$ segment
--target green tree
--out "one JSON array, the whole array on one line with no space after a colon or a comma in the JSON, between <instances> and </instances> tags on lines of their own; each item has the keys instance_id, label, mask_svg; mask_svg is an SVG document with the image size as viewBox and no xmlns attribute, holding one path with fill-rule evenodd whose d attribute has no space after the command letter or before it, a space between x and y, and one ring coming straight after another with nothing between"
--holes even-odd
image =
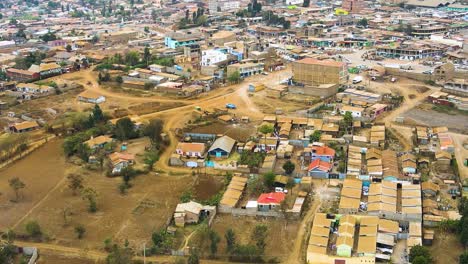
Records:
<instances>
[{"instance_id":1,"label":"green tree","mask_svg":"<svg viewBox=\"0 0 468 264\"><path fill-rule=\"evenodd\" d=\"M430 264L431 262L423 256L417 256L417 258L416 256L412 262L412 264Z\"/></svg>"},{"instance_id":2,"label":"green tree","mask_svg":"<svg viewBox=\"0 0 468 264\"><path fill-rule=\"evenodd\" d=\"M129 181L134 177L136 176L136 171L131 167L126 167L122 169L120 173L124 182L127 187L130 187Z\"/></svg>"},{"instance_id":3,"label":"green tree","mask_svg":"<svg viewBox=\"0 0 468 264\"><path fill-rule=\"evenodd\" d=\"M368 25L368 20L365 18L361 18L363 19L360 19L357 23L358 26L367 27Z\"/></svg>"},{"instance_id":4,"label":"green tree","mask_svg":"<svg viewBox=\"0 0 468 264\"><path fill-rule=\"evenodd\" d=\"M427 262L419 262L422 263L430 263L432 262L432 258L429 249L426 247L417 245L411 248L409 256L409 261L413 263L416 258L420 259L417 261L423 261L421 260L422 258Z\"/></svg>"},{"instance_id":5,"label":"green tree","mask_svg":"<svg viewBox=\"0 0 468 264\"><path fill-rule=\"evenodd\" d=\"M226 250L228 253L232 251L234 248L236 244L236 236L233 230L234 229L229 228L226 232L225 234L226 246Z\"/></svg>"},{"instance_id":6,"label":"green tree","mask_svg":"<svg viewBox=\"0 0 468 264\"><path fill-rule=\"evenodd\" d=\"M190 250L190 254L187 260L187 264L199 264L200 262L200 255L199 250L195 248L191 248Z\"/></svg>"},{"instance_id":7,"label":"green tree","mask_svg":"<svg viewBox=\"0 0 468 264\"><path fill-rule=\"evenodd\" d=\"M71 52L72 50L72 49L71 45L67 44L66 49L67 52Z\"/></svg>"},{"instance_id":8,"label":"green tree","mask_svg":"<svg viewBox=\"0 0 468 264\"><path fill-rule=\"evenodd\" d=\"M86 162L88 162L89 157L91 154L91 150L89 146L86 144L82 143L77 145L76 153L79 158Z\"/></svg>"},{"instance_id":9,"label":"green tree","mask_svg":"<svg viewBox=\"0 0 468 264\"><path fill-rule=\"evenodd\" d=\"M264 124L259 127L259 132L263 134L264 136L265 142L265 152L267 145L266 147L267 141L266 143L267 138L267 134L268 135L274 132L274 128L272 124Z\"/></svg>"},{"instance_id":10,"label":"green tree","mask_svg":"<svg viewBox=\"0 0 468 264\"><path fill-rule=\"evenodd\" d=\"M122 248L120 247L116 244L114 244L110 252L106 258L106 264L127 264L132 263L132 254L131 250L127 247Z\"/></svg>"},{"instance_id":11,"label":"green tree","mask_svg":"<svg viewBox=\"0 0 468 264\"><path fill-rule=\"evenodd\" d=\"M228 81L232 83L239 83L241 79L241 77L239 71L236 71L232 73L228 76Z\"/></svg>"},{"instance_id":12,"label":"green tree","mask_svg":"<svg viewBox=\"0 0 468 264\"><path fill-rule=\"evenodd\" d=\"M303 7L309 7L310 5L310 0L304 0L303 3Z\"/></svg>"},{"instance_id":13,"label":"green tree","mask_svg":"<svg viewBox=\"0 0 468 264\"><path fill-rule=\"evenodd\" d=\"M265 135L273 133L274 131L273 125L269 124L263 124L263 125L259 127L259 132L260 132Z\"/></svg>"},{"instance_id":14,"label":"green tree","mask_svg":"<svg viewBox=\"0 0 468 264\"><path fill-rule=\"evenodd\" d=\"M150 82L146 82L144 85L144 89L146 90L150 90L150 89L154 88L154 84Z\"/></svg>"},{"instance_id":15,"label":"green tree","mask_svg":"<svg viewBox=\"0 0 468 264\"><path fill-rule=\"evenodd\" d=\"M57 36L53 33L49 31L49 32L40 37L42 41L43 40L45 42L57 40Z\"/></svg>"},{"instance_id":16,"label":"green tree","mask_svg":"<svg viewBox=\"0 0 468 264\"><path fill-rule=\"evenodd\" d=\"M162 137L161 135L163 132L163 121L159 119L154 119L150 120L149 124L144 127L143 134L149 138L153 146L159 147L162 141Z\"/></svg>"},{"instance_id":17,"label":"green tree","mask_svg":"<svg viewBox=\"0 0 468 264\"><path fill-rule=\"evenodd\" d=\"M287 161L283 164L283 169L286 173L286 174L290 175L295 169L295 164L293 163L289 160Z\"/></svg>"},{"instance_id":18,"label":"green tree","mask_svg":"<svg viewBox=\"0 0 468 264\"><path fill-rule=\"evenodd\" d=\"M133 66L139 63L140 60L138 52L134 51L130 51L125 54L125 63L128 65Z\"/></svg>"},{"instance_id":19,"label":"green tree","mask_svg":"<svg viewBox=\"0 0 468 264\"><path fill-rule=\"evenodd\" d=\"M106 121L103 111L101 109L98 104L95 104L94 108L93 109L92 116L94 123L100 123Z\"/></svg>"},{"instance_id":20,"label":"green tree","mask_svg":"<svg viewBox=\"0 0 468 264\"><path fill-rule=\"evenodd\" d=\"M137 136L137 132L135 130L135 125L131 120L131 119L127 117L123 117L125 118L120 119L116 122L115 131L114 131L117 138L122 141L134 138Z\"/></svg>"},{"instance_id":21,"label":"green tree","mask_svg":"<svg viewBox=\"0 0 468 264\"><path fill-rule=\"evenodd\" d=\"M145 62L146 66L148 66L150 62L152 56L151 53L149 46L145 46L143 56L143 61Z\"/></svg>"},{"instance_id":22,"label":"green tree","mask_svg":"<svg viewBox=\"0 0 468 264\"><path fill-rule=\"evenodd\" d=\"M84 226L80 224L81 225L77 225L74 229L74 230L76 234L78 239L82 239L86 231L85 227Z\"/></svg>"},{"instance_id":23,"label":"green tree","mask_svg":"<svg viewBox=\"0 0 468 264\"><path fill-rule=\"evenodd\" d=\"M9 185L13 190L15 194L15 201L19 201L20 195L20 190L25 188L26 187L25 183L20 180L20 178L16 177L9 179Z\"/></svg>"},{"instance_id":24,"label":"green tree","mask_svg":"<svg viewBox=\"0 0 468 264\"><path fill-rule=\"evenodd\" d=\"M13 237L5 241L0 241L0 263L13 263L13 259L16 254L16 248L13 244ZM12 231L8 231L7 236L9 232L10 234L11 232Z\"/></svg>"},{"instance_id":25,"label":"green tree","mask_svg":"<svg viewBox=\"0 0 468 264\"><path fill-rule=\"evenodd\" d=\"M344 124L348 127L352 126L353 122L353 120L352 113L348 111L347 110L343 117Z\"/></svg>"},{"instance_id":26,"label":"green tree","mask_svg":"<svg viewBox=\"0 0 468 264\"><path fill-rule=\"evenodd\" d=\"M161 230L153 232L152 237L153 246L152 251L156 254L162 254L167 252L171 247L173 242L171 236L166 230L162 229Z\"/></svg>"},{"instance_id":27,"label":"green tree","mask_svg":"<svg viewBox=\"0 0 468 264\"><path fill-rule=\"evenodd\" d=\"M67 176L68 182L69 180L68 186L72 191L74 196L75 194L76 196L76 192L79 190L83 189L83 177L77 174L70 174Z\"/></svg>"},{"instance_id":28,"label":"green tree","mask_svg":"<svg viewBox=\"0 0 468 264\"><path fill-rule=\"evenodd\" d=\"M88 202L88 211L92 213L96 212L97 210L97 201L96 201L98 193L93 189L89 187L86 188L81 191L82 199Z\"/></svg>"},{"instance_id":29,"label":"green tree","mask_svg":"<svg viewBox=\"0 0 468 264\"><path fill-rule=\"evenodd\" d=\"M460 255L459 260L459 264L468 264L468 251L464 251L463 254Z\"/></svg>"},{"instance_id":30,"label":"green tree","mask_svg":"<svg viewBox=\"0 0 468 264\"><path fill-rule=\"evenodd\" d=\"M272 172L268 172L263 175L263 180L265 187L269 188L270 189L274 186L275 180L276 175Z\"/></svg>"},{"instance_id":31,"label":"green tree","mask_svg":"<svg viewBox=\"0 0 468 264\"><path fill-rule=\"evenodd\" d=\"M310 143L316 142L320 141L321 135L322 134L321 131L317 130L316 129L313 133L313 134L310 135L309 139Z\"/></svg>"},{"instance_id":32,"label":"green tree","mask_svg":"<svg viewBox=\"0 0 468 264\"><path fill-rule=\"evenodd\" d=\"M27 223L25 227L25 231L26 229L27 234L34 238L39 238L42 234L41 228L37 221L32 220L28 222Z\"/></svg>"},{"instance_id":33,"label":"green tree","mask_svg":"<svg viewBox=\"0 0 468 264\"><path fill-rule=\"evenodd\" d=\"M122 76L117 76L115 79L116 82L120 84L124 83L123 82L123 80Z\"/></svg>"},{"instance_id":34,"label":"green tree","mask_svg":"<svg viewBox=\"0 0 468 264\"><path fill-rule=\"evenodd\" d=\"M251 241L255 241L256 246L261 255L262 254L265 252L266 243L266 239L268 234L268 228L266 225L262 224L257 224L259 225L256 225L253 231L251 239L253 240Z\"/></svg>"},{"instance_id":35,"label":"green tree","mask_svg":"<svg viewBox=\"0 0 468 264\"><path fill-rule=\"evenodd\" d=\"M218 244L220 241L220 237L216 231L212 230L211 229L209 233L210 243L210 252L213 257L216 255L218 248Z\"/></svg>"}]
</instances>

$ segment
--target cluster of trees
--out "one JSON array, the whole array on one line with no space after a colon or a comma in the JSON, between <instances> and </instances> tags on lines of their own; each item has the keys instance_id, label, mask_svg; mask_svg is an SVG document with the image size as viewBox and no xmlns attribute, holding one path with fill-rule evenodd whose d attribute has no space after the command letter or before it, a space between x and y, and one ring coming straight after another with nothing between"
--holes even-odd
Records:
<instances>
[{"instance_id":1,"label":"cluster of trees","mask_svg":"<svg viewBox=\"0 0 468 264\"><path fill-rule=\"evenodd\" d=\"M42 60L46 58L46 54L39 51L34 51L36 52L31 52L26 56L25 57L19 56L15 58L15 68L20 69L27 70L33 64L37 64L35 65L41 64Z\"/></svg>"},{"instance_id":2,"label":"cluster of trees","mask_svg":"<svg viewBox=\"0 0 468 264\"><path fill-rule=\"evenodd\" d=\"M16 248L13 243L14 237L15 237L13 231L8 230L7 232L2 235L0 242L0 263L12 263L14 258L16 254Z\"/></svg>"},{"instance_id":3,"label":"cluster of trees","mask_svg":"<svg viewBox=\"0 0 468 264\"><path fill-rule=\"evenodd\" d=\"M357 22L358 27L359 26L364 27L366 28L368 25L368 20L365 18L363 18L361 19Z\"/></svg>"},{"instance_id":4,"label":"cluster of trees","mask_svg":"<svg viewBox=\"0 0 468 264\"><path fill-rule=\"evenodd\" d=\"M272 172L269 172L262 175L260 175L256 177L249 178L249 179L247 187L248 188L248 192L252 194L258 195L265 192L269 192L272 191L275 183L276 174ZM290 188L294 186L294 181L292 177L289 177L288 181L286 185L286 188Z\"/></svg>"},{"instance_id":5,"label":"cluster of trees","mask_svg":"<svg viewBox=\"0 0 468 264\"><path fill-rule=\"evenodd\" d=\"M262 16L264 21L266 21L267 25L282 25L283 29L289 29L291 25L291 22L286 20L284 17L281 17L277 15L272 11L265 11L267 12L262 12Z\"/></svg>"},{"instance_id":6,"label":"cluster of trees","mask_svg":"<svg viewBox=\"0 0 468 264\"><path fill-rule=\"evenodd\" d=\"M29 137L27 135L23 134L8 134L7 136L3 137L0 141L0 162L4 162L8 160L17 155L22 155L20 154L26 150L27 150L28 146Z\"/></svg>"},{"instance_id":7,"label":"cluster of trees","mask_svg":"<svg viewBox=\"0 0 468 264\"><path fill-rule=\"evenodd\" d=\"M171 67L175 65L174 59L165 57L164 58L155 56L152 55L149 47L145 47L143 54L141 55L136 51L130 51L124 54L117 53L113 56L104 60L101 64L95 68L100 71L106 69L114 69L114 65L127 65L123 70L127 71L133 68L142 68L146 67L151 64L158 64L164 66Z\"/></svg>"},{"instance_id":8,"label":"cluster of trees","mask_svg":"<svg viewBox=\"0 0 468 264\"><path fill-rule=\"evenodd\" d=\"M13 178L9 179L9 184L10 188L14 191L15 195L15 200L13 201L17 202L19 201L21 197L21 193L20 191L26 187L26 183L22 182L20 178L16 177Z\"/></svg>"},{"instance_id":9,"label":"cluster of trees","mask_svg":"<svg viewBox=\"0 0 468 264\"><path fill-rule=\"evenodd\" d=\"M240 75L239 71L236 71L232 73L228 76L227 80L231 83L237 84L238 83L242 80Z\"/></svg>"},{"instance_id":10,"label":"cluster of trees","mask_svg":"<svg viewBox=\"0 0 468 264\"><path fill-rule=\"evenodd\" d=\"M204 8L198 8L197 11L194 11L191 16L189 10L186 10L185 17L182 18L179 22L178 27L181 29L192 27L203 26L201 25L206 25L207 21L207 17L204 14L205 11Z\"/></svg>"},{"instance_id":11,"label":"cluster of trees","mask_svg":"<svg viewBox=\"0 0 468 264\"><path fill-rule=\"evenodd\" d=\"M63 145L64 153L69 157L76 154L85 161L88 161L88 158L91 153L91 149L84 142L92 136L96 136L104 134L110 130L110 127L106 123L108 119L104 114L98 105L95 105L92 112L88 116L79 114L75 115L72 119L70 124L73 129L79 132L65 138Z\"/></svg>"},{"instance_id":12,"label":"cluster of trees","mask_svg":"<svg viewBox=\"0 0 468 264\"><path fill-rule=\"evenodd\" d=\"M256 0L252 0L252 2L248 4L247 8L236 12L236 16L243 17L254 17L259 13L260 13L262 9L262 5Z\"/></svg>"},{"instance_id":13,"label":"cluster of trees","mask_svg":"<svg viewBox=\"0 0 468 264\"><path fill-rule=\"evenodd\" d=\"M411 248L409 256L409 261L414 264L429 264L433 262L432 257L428 248L423 246L418 245Z\"/></svg>"},{"instance_id":14,"label":"cluster of trees","mask_svg":"<svg viewBox=\"0 0 468 264\"><path fill-rule=\"evenodd\" d=\"M247 151L243 151L240 156L239 159L239 164L243 165L247 165L250 168L258 168L262 163L265 157L265 153L261 152L255 152Z\"/></svg>"},{"instance_id":15,"label":"cluster of trees","mask_svg":"<svg viewBox=\"0 0 468 264\"><path fill-rule=\"evenodd\" d=\"M226 231L225 236L227 252L231 261L244 262L250 262L259 263L264 261L262 255L264 254L266 246L266 241L268 234L268 228L265 224L260 224L256 225L251 235L251 242L246 244L242 244L238 242L234 231L230 229Z\"/></svg>"},{"instance_id":16,"label":"cluster of trees","mask_svg":"<svg viewBox=\"0 0 468 264\"><path fill-rule=\"evenodd\" d=\"M412 25L408 24L405 25L401 23L402 24L399 24L397 28L394 30L396 31L405 33L407 35L412 35L413 29Z\"/></svg>"},{"instance_id":17,"label":"cluster of trees","mask_svg":"<svg viewBox=\"0 0 468 264\"><path fill-rule=\"evenodd\" d=\"M462 216L460 220L448 220L442 221L439 225L439 229L442 234L452 233L457 235L461 244L462 244L465 249L464 253L459 257L459 264L468 264L468 252L466 249L468 245L468 198L462 197L459 202L458 208L459 212ZM429 263L431 262L426 262Z\"/></svg>"},{"instance_id":18,"label":"cluster of trees","mask_svg":"<svg viewBox=\"0 0 468 264\"><path fill-rule=\"evenodd\" d=\"M72 190L72 195L76 195L80 193L82 200L88 203L88 211L92 213L97 212L97 200L98 194L96 190L90 187L85 187L83 184L83 180L84 180L82 176L77 174L69 174L67 177L69 190ZM83 237L84 231L82 230L81 230L75 232L79 233L79 238ZM66 215L64 212L64 222L67 223Z\"/></svg>"},{"instance_id":19,"label":"cluster of trees","mask_svg":"<svg viewBox=\"0 0 468 264\"><path fill-rule=\"evenodd\" d=\"M45 42L56 40L57 40L57 36L52 32L49 31L49 32L40 37L41 40Z\"/></svg>"}]
</instances>

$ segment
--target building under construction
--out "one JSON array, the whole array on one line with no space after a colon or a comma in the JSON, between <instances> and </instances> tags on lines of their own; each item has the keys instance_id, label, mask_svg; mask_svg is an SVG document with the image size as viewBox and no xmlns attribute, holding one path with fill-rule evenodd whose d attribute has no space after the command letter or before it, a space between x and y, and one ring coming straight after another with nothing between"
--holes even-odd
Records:
<instances>
[{"instance_id":1,"label":"building under construction","mask_svg":"<svg viewBox=\"0 0 468 264\"><path fill-rule=\"evenodd\" d=\"M319 60L312 58L307 58L300 60L293 63L293 76L292 80L295 87L290 87L290 91L297 93L326 97L330 96L336 93L340 84L344 84L348 79L348 71L345 63L331 60Z\"/></svg>"}]
</instances>

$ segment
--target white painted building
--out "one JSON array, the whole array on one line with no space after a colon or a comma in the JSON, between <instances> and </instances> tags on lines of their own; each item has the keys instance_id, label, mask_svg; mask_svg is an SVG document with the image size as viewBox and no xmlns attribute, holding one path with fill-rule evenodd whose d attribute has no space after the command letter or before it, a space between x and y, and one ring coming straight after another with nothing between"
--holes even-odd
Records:
<instances>
[{"instance_id":1,"label":"white painted building","mask_svg":"<svg viewBox=\"0 0 468 264\"><path fill-rule=\"evenodd\" d=\"M201 66L210 66L223 61L227 60L227 54L226 54L219 50L215 49L210 49L208 50L204 50L202 51Z\"/></svg>"},{"instance_id":2,"label":"white painted building","mask_svg":"<svg viewBox=\"0 0 468 264\"><path fill-rule=\"evenodd\" d=\"M351 112L352 117L354 118L361 117L364 110L364 108L359 107L355 107L347 105L344 105L340 110L341 115L345 115L347 111L348 112Z\"/></svg>"},{"instance_id":3,"label":"white painted building","mask_svg":"<svg viewBox=\"0 0 468 264\"><path fill-rule=\"evenodd\" d=\"M240 2L238 1L225 1L220 3L220 7L222 12L229 11L234 11L239 9L240 7Z\"/></svg>"}]
</instances>

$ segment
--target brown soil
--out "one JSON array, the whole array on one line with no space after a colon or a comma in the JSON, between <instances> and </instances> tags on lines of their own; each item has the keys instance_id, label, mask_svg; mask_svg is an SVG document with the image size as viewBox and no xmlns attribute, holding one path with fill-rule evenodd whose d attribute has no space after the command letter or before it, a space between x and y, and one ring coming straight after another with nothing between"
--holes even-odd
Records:
<instances>
[{"instance_id":1,"label":"brown soil","mask_svg":"<svg viewBox=\"0 0 468 264\"><path fill-rule=\"evenodd\" d=\"M0 170L0 189L2 194L0 196L0 215L9 217L0 217L0 230L4 230L12 226L26 214L62 180L65 174L66 166L61 146L62 141L58 140L54 140L35 151L30 155L24 158L12 165L4 169ZM21 191L22 199L18 202L11 202L15 197L13 190L9 186L8 180L14 177L19 177L27 186Z\"/></svg>"},{"instance_id":2,"label":"brown soil","mask_svg":"<svg viewBox=\"0 0 468 264\"><path fill-rule=\"evenodd\" d=\"M107 178L98 171L89 171L65 162L61 146L61 141L54 141L46 145L20 161L0 172L0 189L5 190L0 197L1 201L0 215L6 215L10 217L0 217L0 230L15 227L15 232L24 233L24 225L31 220L36 220L40 225L43 231L53 242L68 246L98 249L102 247L104 239L111 238L115 241L122 241L129 238L131 245L138 245L145 241L149 241L152 232L164 226L170 218L182 192L189 181L189 177L179 176L157 176L153 174L141 175L132 180L132 186L127 195L120 195L117 187L121 182L121 178ZM78 173L84 177L84 185L94 188L98 194L98 212L93 214L88 212L86 204L79 195L74 196L67 186L66 176L70 172ZM25 183L24 197L18 204L8 201L15 197L8 185L8 179L18 175ZM74 231L74 227L79 224L84 225L86 229L85 238L77 241ZM68 224L64 226L63 209L68 207L71 214L68 218Z\"/></svg>"},{"instance_id":3,"label":"brown soil","mask_svg":"<svg viewBox=\"0 0 468 264\"><path fill-rule=\"evenodd\" d=\"M212 228L222 237L222 241L219 243L218 252L225 252L226 246L224 235L227 230L231 228L233 229L236 235L236 242L244 244L251 243L251 235L254 228L257 224L266 224L268 228L267 246L265 251L267 255L265 258L267 261L272 258L276 257L280 260L286 260L288 257L293 247L298 231L298 221L290 221L286 224L286 220L282 219L267 218L265 219L257 219L250 217L234 217L231 215L218 215L213 222Z\"/></svg>"},{"instance_id":4,"label":"brown soil","mask_svg":"<svg viewBox=\"0 0 468 264\"><path fill-rule=\"evenodd\" d=\"M221 177L217 177L209 175L201 175L195 183L194 188L194 194L197 200L206 200L208 199L219 192L223 186L223 183Z\"/></svg>"},{"instance_id":5,"label":"brown soil","mask_svg":"<svg viewBox=\"0 0 468 264\"><path fill-rule=\"evenodd\" d=\"M145 103L130 106L128 109L134 114L140 115L144 114L153 113L159 111L161 111L177 107L180 107L186 105L182 103L169 103L151 102L147 102Z\"/></svg>"},{"instance_id":6,"label":"brown soil","mask_svg":"<svg viewBox=\"0 0 468 264\"><path fill-rule=\"evenodd\" d=\"M458 258L463 252L463 248L458 238L455 234L448 234L444 235L436 231L435 239L432 246L430 247L431 253L434 259L434 264L439 264L458 263Z\"/></svg>"},{"instance_id":7,"label":"brown soil","mask_svg":"<svg viewBox=\"0 0 468 264\"><path fill-rule=\"evenodd\" d=\"M234 124L236 125L230 124L230 125L223 123L219 122L215 122L209 125L197 127L191 130L191 132L196 133L202 133L217 134L226 135L240 141L245 141L256 132L256 128L251 125L247 124Z\"/></svg>"}]
</instances>

